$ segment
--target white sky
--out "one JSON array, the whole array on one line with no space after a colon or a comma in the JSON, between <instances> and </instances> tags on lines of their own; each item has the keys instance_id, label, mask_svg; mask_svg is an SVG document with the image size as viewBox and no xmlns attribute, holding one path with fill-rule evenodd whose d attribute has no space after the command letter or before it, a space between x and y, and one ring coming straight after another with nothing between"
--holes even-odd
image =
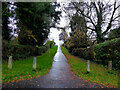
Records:
<instances>
[{"instance_id":1,"label":"white sky","mask_svg":"<svg viewBox=\"0 0 120 90\"><path fill-rule=\"evenodd\" d=\"M57 46L58 45L60 44L61 46L63 43L63 41L59 41L59 35L61 32L62 31L55 28L51 28L50 31L50 35L48 36L50 40L51 39L52 40L53 38ZM65 17L66 15L66 13L62 11L61 15L63 16L61 17L60 18L60 24L57 24L58 27L63 27L68 26L69 22L69 20ZM72 30L69 29L65 31L67 31L67 33L68 33ZM60 9L61 11L61 6L60 8L55 9L59 11ZM62 5L61 2L60 5ZM63 0L61 0L61 1L62 1ZM59 0L59 2L60 2L60 1ZM69 35L70 34L68 34L68 35Z\"/></svg>"}]
</instances>

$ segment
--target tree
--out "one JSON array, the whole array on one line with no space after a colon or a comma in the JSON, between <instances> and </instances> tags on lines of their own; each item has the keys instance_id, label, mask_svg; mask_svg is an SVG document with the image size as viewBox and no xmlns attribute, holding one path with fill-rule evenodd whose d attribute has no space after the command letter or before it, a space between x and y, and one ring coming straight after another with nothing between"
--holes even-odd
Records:
<instances>
[{"instance_id":1,"label":"tree","mask_svg":"<svg viewBox=\"0 0 120 90\"><path fill-rule=\"evenodd\" d=\"M63 28L61 33L59 35L59 40L63 40L64 43L67 39L68 37L67 31L66 33L65 28Z\"/></svg>"},{"instance_id":2,"label":"tree","mask_svg":"<svg viewBox=\"0 0 120 90\"><path fill-rule=\"evenodd\" d=\"M69 38L67 43L65 43L69 45L68 47L79 48L86 48L88 45L88 41L86 37L87 37L86 34L87 33L83 33L85 32L75 30L75 33L73 34L74 35ZM70 44L68 44L68 43L69 43Z\"/></svg>"},{"instance_id":3,"label":"tree","mask_svg":"<svg viewBox=\"0 0 120 90\"><path fill-rule=\"evenodd\" d=\"M78 13L75 13L70 20L70 26L73 34L75 29L76 30L82 31L86 33L87 33L87 28L86 21L84 17L78 15Z\"/></svg>"},{"instance_id":4,"label":"tree","mask_svg":"<svg viewBox=\"0 0 120 90\"><path fill-rule=\"evenodd\" d=\"M88 42L87 32L87 28L85 27L87 27L85 18L81 16L80 17L77 13L75 14L71 17L70 24L72 30L71 31L70 37L68 39L66 43L66 45L69 50L70 51L71 51L75 48L86 48L88 45L89 40Z\"/></svg>"},{"instance_id":5,"label":"tree","mask_svg":"<svg viewBox=\"0 0 120 90\"><path fill-rule=\"evenodd\" d=\"M108 33L114 25L114 28L117 24L116 22L117 20L120 16L119 14L116 14L118 9L120 6L120 5L117 5L117 1L115 0L114 1L114 3L113 4L108 2L100 1L102 2L98 1L91 1L90 3L86 2L73 2L69 5L68 6L67 10L71 10L72 9L78 13L78 15L85 17L85 18L87 22L87 29L91 30L93 34L94 31L96 34L96 38L98 43L101 42L102 42L106 39L105 38L104 36L108 34Z\"/></svg>"},{"instance_id":6,"label":"tree","mask_svg":"<svg viewBox=\"0 0 120 90\"><path fill-rule=\"evenodd\" d=\"M10 20L8 20L11 15L12 17L12 15L9 11L8 5L9 7L10 3L6 2L2 2L2 39L5 40L10 41L11 37L11 34L9 34L13 31L8 27L9 21Z\"/></svg>"},{"instance_id":7,"label":"tree","mask_svg":"<svg viewBox=\"0 0 120 90\"><path fill-rule=\"evenodd\" d=\"M53 26L53 25L59 18L58 19L58 14L60 14L60 12L56 12L55 9L55 7L49 2L38 2L40 3L33 2L35 3L31 2L25 2L19 3L21 2L16 2L17 10L16 8L17 17L19 20L18 26L20 30L19 34L18 39L21 44L25 44L26 46L26 44L35 46L36 45L43 45L44 41L48 36L49 31L51 26Z\"/></svg>"}]
</instances>

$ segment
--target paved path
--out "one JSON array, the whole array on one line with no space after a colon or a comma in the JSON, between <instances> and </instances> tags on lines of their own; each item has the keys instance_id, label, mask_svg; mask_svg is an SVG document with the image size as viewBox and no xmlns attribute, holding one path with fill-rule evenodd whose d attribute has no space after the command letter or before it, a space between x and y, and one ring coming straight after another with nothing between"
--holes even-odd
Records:
<instances>
[{"instance_id":1,"label":"paved path","mask_svg":"<svg viewBox=\"0 0 120 90\"><path fill-rule=\"evenodd\" d=\"M12 83L9 83L3 84L3 87L10 87L8 88L12 87L25 88L97 88L95 87L99 88L102 86L92 83L88 82L80 78L75 75L70 71L70 67L64 55L61 50L60 46L59 45L56 55L55 54L54 59L52 67L48 74L44 76L38 77L40 78L35 78L30 80L26 80Z\"/></svg>"}]
</instances>

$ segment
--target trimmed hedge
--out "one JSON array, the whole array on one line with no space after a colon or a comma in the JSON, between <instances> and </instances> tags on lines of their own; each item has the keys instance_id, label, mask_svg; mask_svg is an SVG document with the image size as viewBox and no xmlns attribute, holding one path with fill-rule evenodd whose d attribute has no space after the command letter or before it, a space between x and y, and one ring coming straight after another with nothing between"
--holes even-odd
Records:
<instances>
[{"instance_id":1,"label":"trimmed hedge","mask_svg":"<svg viewBox=\"0 0 120 90\"><path fill-rule=\"evenodd\" d=\"M93 55L92 49L90 48L79 48L75 49L75 47L72 52L73 55L78 56L81 58L83 58L89 60L93 60L94 56Z\"/></svg>"},{"instance_id":2,"label":"trimmed hedge","mask_svg":"<svg viewBox=\"0 0 120 90\"><path fill-rule=\"evenodd\" d=\"M112 61L113 67L116 69L120 69L120 38L115 38L117 39L113 39L103 43L97 44L94 46L94 54L95 58L99 61L104 65L107 65L108 63L108 61Z\"/></svg>"},{"instance_id":3,"label":"trimmed hedge","mask_svg":"<svg viewBox=\"0 0 120 90\"><path fill-rule=\"evenodd\" d=\"M89 60L94 61L98 63L105 65L103 66L108 66L108 61L112 61L112 64L113 68L118 69L120 69L120 38L115 38L117 39L114 39L107 41L103 43L100 43L95 45L90 48L76 48L75 50L75 47L72 51L72 54L81 57L79 58L83 58Z\"/></svg>"},{"instance_id":4,"label":"trimmed hedge","mask_svg":"<svg viewBox=\"0 0 120 90\"><path fill-rule=\"evenodd\" d=\"M3 62L8 61L9 56L13 56L13 60L17 60L26 58L31 56L35 56L42 55L42 53L44 53L48 50L49 46L49 42L48 41L45 45L38 47L27 45L13 45L7 42L8 41L3 41L3 45L2 54ZM55 44L54 43L52 40L50 45L51 47Z\"/></svg>"},{"instance_id":5,"label":"trimmed hedge","mask_svg":"<svg viewBox=\"0 0 120 90\"><path fill-rule=\"evenodd\" d=\"M11 47L9 47L10 56L11 55L12 55L14 60L26 58L30 56L36 56L37 54L37 48L32 46L26 45L15 45Z\"/></svg>"}]
</instances>

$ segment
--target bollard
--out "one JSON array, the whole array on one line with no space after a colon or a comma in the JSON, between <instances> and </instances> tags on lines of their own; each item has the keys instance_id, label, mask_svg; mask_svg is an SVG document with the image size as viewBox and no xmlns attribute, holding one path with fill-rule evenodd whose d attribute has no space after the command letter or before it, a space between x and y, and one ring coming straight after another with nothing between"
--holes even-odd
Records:
<instances>
[{"instance_id":1,"label":"bollard","mask_svg":"<svg viewBox=\"0 0 120 90\"><path fill-rule=\"evenodd\" d=\"M109 61L108 64L108 70L112 70L112 61Z\"/></svg>"},{"instance_id":2,"label":"bollard","mask_svg":"<svg viewBox=\"0 0 120 90\"><path fill-rule=\"evenodd\" d=\"M90 70L90 61L88 59L87 64L87 71L89 74Z\"/></svg>"},{"instance_id":3,"label":"bollard","mask_svg":"<svg viewBox=\"0 0 120 90\"><path fill-rule=\"evenodd\" d=\"M33 69L36 69L36 57L34 57L33 62Z\"/></svg>"},{"instance_id":4,"label":"bollard","mask_svg":"<svg viewBox=\"0 0 120 90\"><path fill-rule=\"evenodd\" d=\"M8 64L8 68L11 69L12 69L12 56L10 56L9 59Z\"/></svg>"}]
</instances>

